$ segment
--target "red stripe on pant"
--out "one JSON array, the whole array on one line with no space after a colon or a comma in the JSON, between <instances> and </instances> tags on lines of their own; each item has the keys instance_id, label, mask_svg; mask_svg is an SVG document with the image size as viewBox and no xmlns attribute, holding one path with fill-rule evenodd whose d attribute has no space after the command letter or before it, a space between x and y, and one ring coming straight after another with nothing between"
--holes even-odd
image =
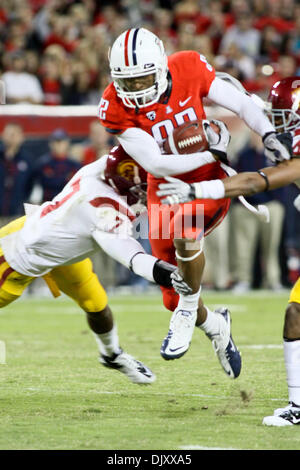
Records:
<instances>
[{"instance_id":1,"label":"red stripe on pant","mask_svg":"<svg viewBox=\"0 0 300 470\"><path fill-rule=\"evenodd\" d=\"M2 273L2 275L0 279L0 287L1 287L9 275L10 274L15 271L13 268L9 267ZM0 265L4 264L6 261L5 257L2 255L0 258Z\"/></svg>"}]
</instances>

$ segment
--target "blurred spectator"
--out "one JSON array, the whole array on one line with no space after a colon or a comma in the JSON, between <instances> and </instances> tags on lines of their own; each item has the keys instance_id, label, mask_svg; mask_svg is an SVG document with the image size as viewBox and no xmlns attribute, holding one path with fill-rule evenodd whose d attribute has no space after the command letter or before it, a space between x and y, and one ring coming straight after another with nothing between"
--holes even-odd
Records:
<instances>
[{"instance_id":1,"label":"blurred spectator","mask_svg":"<svg viewBox=\"0 0 300 470\"><path fill-rule=\"evenodd\" d=\"M5 41L5 50L10 52L17 51L21 49L25 49L26 45L26 38L24 34L24 31L21 19L17 18L16 18L9 20L9 27L7 31L7 35Z\"/></svg>"},{"instance_id":2,"label":"blurred spectator","mask_svg":"<svg viewBox=\"0 0 300 470\"><path fill-rule=\"evenodd\" d=\"M278 59L277 63L275 64L274 65L275 71L273 75L271 76L273 83L271 84L273 84L277 81L287 77L296 75L296 71L297 67L296 60L294 57L287 55L281 55Z\"/></svg>"},{"instance_id":3,"label":"blurred spectator","mask_svg":"<svg viewBox=\"0 0 300 470\"><path fill-rule=\"evenodd\" d=\"M237 44L233 42L228 47L226 51L223 55L218 55L215 59L215 65L218 70L227 72L239 79L240 81L251 80L255 78L256 69L254 60L250 56L243 53L241 49Z\"/></svg>"},{"instance_id":4,"label":"blurred spectator","mask_svg":"<svg viewBox=\"0 0 300 470\"><path fill-rule=\"evenodd\" d=\"M76 46L77 42L77 37L73 35L71 19L68 15L62 15L55 13L53 13L50 19L50 24L51 28L50 33L44 42L44 47L54 44L58 44L62 46L67 52L72 53Z\"/></svg>"},{"instance_id":5,"label":"blurred spectator","mask_svg":"<svg viewBox=\"0 0 300 470\"><path fill-rule=\"evenodd\" d=\"M266 4L266 8L264 13L261 17L257 18L254 24L255 28L261 30L267 26L272 26L281 34L285 33L293 28L293 22L290 16L292 12L295 2L285 2L286 4L289 3L289 5L286 5L287 8L284 7L283 2L276 0L267 0ZM284 15L288 15L288 19L284 18L283 14Z\"/></svg>"},{"instance_id":6,"label":"blurred spectator","mask_svg":"<svg viewBox=\"0 0 300 470\"><path fill-rule=\"evenodd\" d=\"M177 49L178 51L185 50L190 50L188 49L194 50L195 48L194 44L196 32L196 25L193 21L187 20L181 22L178 28L178 36Z\"/></svg>"},{"instance_id":7,"label":"blurred spectator","mask_svg":"<svg viewBox=\"0 0 300 470\"><path fill-rule=\"evenodd\" d=\"M49 144L50 152L37 159L34 167L33 182L41 188L41 195L39 203L51 200L61 191L66 184L80 168L81 164L73 160L69 155L70 142L67 133L62 129L57 129L51 134Z\"/></svg>"},{"instance_id":8,"label":"blurred spectator","mask_svg":"<svg viewBox=\"0 0 300 470\"><path fill-rule=\"evenodd\" d=\"M240 13L236 20L236 24L230 27L226 32L222 40L220 47L220 53L226 53L232 44L234 44L245 54L249 55L250 57L254 57L258 55L260 42L260 32L253 27L253 15L249 10L248 12Z\"/></svg>"},{"instance_id":9,"label":"blurred spectator","mask_svg":"<svg viewBox=\"0 0 300 470\"><path fill-rule=\"evenodd\" d=\"M5 125L2 135L2 141L0 151L0 217L24 215L23 203L28 200L31 190L31 178L33 166L32 160L23 147L24 137L22 127L16 123L11 122Z\"/></svg>"},{"instance_id":10,"label":"blurred spectator","mask_svg":"<svg viewBox=\"0 0 300 470\"><path fill-rule=\"evenodd\" d=\"M35 50L28 49L25 53L26 67L26 71L31 74L37 76L38 74L40 63L40 59L38 54Z\"/></svg>"},{"instance_id":11,"label":"blurred spectator","mask_svg":"<svg viewBox=\"0 0 300 470\"><path fill-rule=\"evenodd\" d=\"M6 99L8 104L28 103L35 104L41 104L43 101L43 93L39 81L35 75L26 72L26 65L25 54L22 50L11 54L11 58L10 62L11 66L11 70L4 72L1 77L5 84L6 90Z\"/></svg>"},{"instance_id":12,"label":"blurred spectator","mask_svg":"<svg viewBox=\"0 0 300 470\"><path fill-rule=\"evenodd\" d=\"M60 69L60 64L58 59L54 55L48 54L44 54L42 61L41 67L40 74L41 83L44 95L44 105L57 105L61 104L61 92Z\"/></svg>"},{"instance_id":13,"label":"blurred spectator","mask_svg":"<svg viewBox=\"0 0 300 470\"><path fill-rule=\"evenodd\" d=\"M177 34L173 27L174 13L170 10L161 8L157 8L154 12L153 22L153 26L152 30L154 34L156 34L164 43L168 44L170 43L174 45L172 46L176 48Z\"/></svg>"},{"instance_id":14,"label":"blurred spectator","mask_svg":"<svg viewBox=\"0 0 300 470\"><path fill-rule=\"evenodd\" d=\"M295 25L292 31L291 30L285 39L285 52L294 56L297 62L298 73L299 73L300 67L300 8L296 9L297 13L295 16Z\"/></svg>"},{"instance_id":15,"label":"blurred spectator","mask_svg":"<svg viewBox=\"0 0 300 470\"><path fill-rule=\"evenodd\" d=\"M261 32L260 44L259 49L259 54L261 58L267 63L273 62L277 61L279 56L282 49L282 38L281 36L273 25L268 25L263 28Z\"/></svg>"},{"instance_id":16,"label":"blurred spectator","mask_svg":"<svg viewBox=\"0 0 300 470\"><path fill-rule=\"evenodd\" d=\"M218 53L222 39L226 31L229 27L233 25L234 19L232 15L228 13L224 13L222 10L222 3L216 0L212 0L209 5L208 14L210 18L210 22L205 32L211 39L214 54Z\"/></svg>"},{"instance_id":17,"label":"blurred spectator","mask_svg":"<svg viewBox=\"0 0 300 470\"><path fill-rule=\"evenodd\" d=\"M248 291L253 285L253 276L254 264L257 246L259 243L260 251L260 266L262 273L262 287L277 290L281 288L281 273L279 257L279 249L282 233L284 214L284 207L282 203L284 191L284 189L265 192L246 198L253 205L263 204L268 207L270 214L270 222L267 224L250 212L239 202L234 203L231 210L232 220L231 226L233 239L233 249L235 256L235 266L234 279L236 284L233 290L236 294ZM250 142L240 151L236 165L236 171L255 171L259 168L267 167L269 163L264 154L264 149L261 138L257 134L251 133Z\"/></svg>"},{"instance_id":18,"label":"blurred spectator","mask_svg":"<svg viewBox=\"0 0 300 470\"><path fill-rule=\"evenodd\" d=\"M84 146L82 157L82 164L84 165L89 164L95 161L102 156L108 153L111 147L111 145L109 141L109 137L103 126L101 125L99 121L93 121L90 125L89 141L87 146Z\"/></svg>"},{"instance_id":19,"label":"blurred spectator","mask_svg":"<svg viewBox=\"0 0 300 470\"><path fill-rule=\"evenodd\" d=\"M182 0L184 1L180 1L175 5L174 12L174 20L177 27L183 22L193 22L196 26L197 24L197 19L201 16L201 12L199 10L199 5L197 0Z\"/></svg>"},{"instance_id":20,"label":"blurred spectator","mask_svg":"<svg viewBox=\"0 0 300 470\"><path fill-rule=\"evenodd\" d=\"M274 82L279 74L277 62L280 56L288 56L296 59L296 67L300 67L299 39L300 23L300 4L295 0L201 0L158 0L154 2L133 0L121 0L98 2L94 0L50 0L46 2L39 0L5 0L0 8L0 36L2 40L0 47L1 68L5 74L11 70L10 52L26 51L26 69L22 70L40 79L45 95L44 101L39 95L38 101L48 105L59 105L96 104L105 86L110 80L107 53L109 46L118 35L127 28L144 26L150 29L164 41L167 54L172 54L178 50L193 49L207 56L209 51L209 62L245 81L250 91L260 90L264 94L269 83L270 68L274 68ZM54 50L57 57L57 62L53 59ZM267 66L266 70L260 70L263 66ZM255 73L259 75L256 80ZM30 102L30 96L26 102Z\"/></svg>"},{"instance_id":21,"label":"blurred spectator","mask_svg":"<svg viewBox=\"0 0 300 470\"><path fill-rule=\"evenodd\" d=\"M208 63L212 65L213 66L215 66L215 58L213 52L213 45L211 40L209 36L205 34L200 34L194 37L194 47L196 51L197 51L206 57Z\"/></svg>"}]
</instances>

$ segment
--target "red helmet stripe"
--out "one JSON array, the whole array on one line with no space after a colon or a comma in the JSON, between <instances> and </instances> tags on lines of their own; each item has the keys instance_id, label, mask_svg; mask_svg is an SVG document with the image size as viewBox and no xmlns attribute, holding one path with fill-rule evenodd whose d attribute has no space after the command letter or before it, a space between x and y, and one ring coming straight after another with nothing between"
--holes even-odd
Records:
<instances>
[{"instance_id":1,"label":"red helmet stripe","mask_svg":"<svg viewBox=\"0 0 300 470\"><path fill-rule=\"evenodd\" d=\"M129 29L127 32L125 37L124 52L125 65L128 66L129 66L128 48L129 36L131 30Z\"/></svg>"}]
</instances>

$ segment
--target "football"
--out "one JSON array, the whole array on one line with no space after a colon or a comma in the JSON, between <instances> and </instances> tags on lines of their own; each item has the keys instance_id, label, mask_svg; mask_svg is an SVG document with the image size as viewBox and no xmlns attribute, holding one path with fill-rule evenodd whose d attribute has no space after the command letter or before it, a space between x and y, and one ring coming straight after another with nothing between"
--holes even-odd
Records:
<instances>
[{"instance_id":1,"label":"football","mask_svg":"<svg viewBox=\"0 0 300 470\"><path fill-rule=\"evenodd\" d=\"M202 152L208 150L209 146L203 126L203 122L208 122L207 120L198 119L200 120L190 121L186 122L174 129L172 134L164 141L163 147L166 154L186 154L198 152ZM220 131L219 127L210 121L209 123L211 127L215 132L219 133Z\"/></svg>"}]
</instances>

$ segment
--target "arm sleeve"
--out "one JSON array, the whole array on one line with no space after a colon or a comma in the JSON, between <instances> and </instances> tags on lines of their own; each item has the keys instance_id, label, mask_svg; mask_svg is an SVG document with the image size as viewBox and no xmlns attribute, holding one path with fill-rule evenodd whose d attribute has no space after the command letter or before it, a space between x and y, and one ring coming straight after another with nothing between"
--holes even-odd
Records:
<instances>
[{"instance_id":1,"label":"arm sleeve","mask_svg":"<svg viewBox=\"0 0 300 470\"><path fill-rule=\"evenodd\" d=\"M102 232L98 230L95 230L92 235L94 239L106 254L114 259L121 264L129 269L130 267L134 273L152 282L155 282L153 276L153 271L155 263L158 261L156 257L145 253L144 249L140 243L130 236L122 238L115 234L106 232Z\"/></svg>"},{"instance_id":2,"label":"arm sleeve","mask_svg":"<svg viewBox=\"0 0 300 470\"><path fill-rule=\"evenodd\" d=\"M192 154L180 155L162 155L159 147L154 138L140 128L131 128L118 135L118 139L121 145L128 154L135 160L148 172L157 177L164 177L188 172L207 164L216 162L216 161L211 152L207 151Z\"/></svg>"},{"instance_id":3,"label":"arm sleeve","mask_svg":"<svg viewBox=\"0 0 300 470\"><path fill-rule=\"evenodd\" d=\"M274 128L267 117L265 115L262 109L257 106L250 96L238 90L233 86L220 78L216 77L211 84L207 97L215 103L233 112L243 119L250 129L251 129L261 136L268 132L275 132Z\"/></svg>"}]
</instances>

